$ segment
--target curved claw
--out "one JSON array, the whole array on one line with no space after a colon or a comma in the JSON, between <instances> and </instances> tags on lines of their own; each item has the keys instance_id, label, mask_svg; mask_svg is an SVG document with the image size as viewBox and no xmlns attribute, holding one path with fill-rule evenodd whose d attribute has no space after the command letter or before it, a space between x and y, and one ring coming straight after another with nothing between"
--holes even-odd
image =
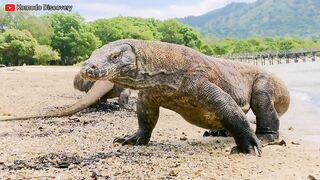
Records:
<instances>
[{"instance_id":1,"label":"curved claw","mask_svg":"<svg viewBox=\"0 0 320 180\"><path fill-rule=\"evenodd\" d=\"M259 138L262 143L262 144L266 144L268 143L277 141L279 138L279 134L277 133L272 134L272 133L263 134L257 133L259 134L256 134L258 138Z\"/></svg>"},{"instance_id":2,"label":"curved claw","mask_svg":"<svg viewBox=\"0 0 320 180\"><path fill-rule=\"evenodd\" d=\"M116 143L121 143L123 145L144 145L148 144L149 140L150 140L150 136L148 136L142 133L136 132L138 133L136 133L132 135L127 135L123 138L115 138L113 142Z\"/></svg>"},{"instance_id":3,"label":"curved claw","mask_svg":"<svg viewBox=\"0 0 320 180\"><path fill-rule=\"evenodd\" d=\"M209 131L205 131L203 135L205 137L211 136L214 137L228 137L232 135L225 129L217 130L210 129Z\"/></svg>"},{"instance_id":4,"label":"curved claw","mask_svg":"<svg viewBox=\"0 0 320 180\"><path fill-rule=\"evenodd\" d=\"M125 138L120 138L118 137L114 139L113 142L114 143L121 143L122 144L125 140Z\"/></svg>"},{"instance_id":5,"label":"curved claw","mask_svg":"<svg viewBox=\"0 0 320 180\"><path fill-rule=\"evenodd\" d=\"M243 141L236 146L232 148L231 153L232 154L242 153L256 155L256 154L255 147L256 149L259 157L262 153L262 145L259 139L254 135L248 137L243 139Z\"/></svg>"},{"instance_id":6,"label":"curved claw","mask_svg":"<svg viewBox=\"0 0 320 180\"><path fill-rule=\"evenodd\" d=\"M260 141L258 140L257 144L256 145L257 150L258 154L258 156L261 156L262 154L262 145Z\"/></svg>"}]
</instances>

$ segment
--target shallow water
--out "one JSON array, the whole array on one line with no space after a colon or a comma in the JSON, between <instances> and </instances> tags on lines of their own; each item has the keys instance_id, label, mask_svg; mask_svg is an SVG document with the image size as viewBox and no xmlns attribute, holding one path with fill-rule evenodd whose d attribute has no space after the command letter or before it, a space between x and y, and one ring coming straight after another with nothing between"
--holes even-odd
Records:
<instances>
[{"instance_id":1,"label":"shallow water","mask_svg":"<svg viewBox=\"0 0 320 180\"><path fill-rule=\"evenodd\" d=\"M314 62L292 64L288 64L268 66L264 66L264 68L274 73L284 81L288 86L290 93L291 98L291 102L290 107L288 111L281 119L280 132L286 135L296 136L294 138L300 139L302 140L320 143L320 61ZM295 130L295 133L291 132Z\"/></svg>"}]
</instances>

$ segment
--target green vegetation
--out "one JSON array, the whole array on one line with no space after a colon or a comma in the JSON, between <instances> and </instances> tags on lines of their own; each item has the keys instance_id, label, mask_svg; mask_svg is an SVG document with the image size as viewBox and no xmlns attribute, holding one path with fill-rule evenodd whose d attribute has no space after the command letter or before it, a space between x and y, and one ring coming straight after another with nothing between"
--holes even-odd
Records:
<instances>
[{"instance_id":1,"label":"green vegetation","mask_svg":"<svg viewBox=\"0 0 320 180\"><path fill-rule=\"evenodd\" d=\"M182 24L175 20L167 20L163 21L152 19L148 19L129 17L118 17L114 18L108 19L103 19L97 20L89 24L91 30L102 42L104 44L120 39L129 38L135 39L152 40L156 40L160 41L173 43L180 44L200 50L203 46L203 42L199 33L195 31L190 27L186 25Z\"/></svg>"},{"instance_id":2,"label":"green vegetation","mask_svg":"<svg viewBox=\"0 0 320 180\"><path fill-rule=\"evenodd\" d=\"M34 16L30 14L22 12L8 13L1 11L0 12L0 32L3 32L5 28L9 28L23 30L28 30L32 35L38 42L39 44L44 45L50 45L52 36L53 34L53 30L51 26L51 22L46 18L42 16L40 17Z\"/></svg>"},{"instance_id":3,"label":"green vegetation","mask_svg":"<svg viewBox=\"0 0 320 180\"><path fill-rule=\"evenodd\" d=\"M50 21L44 17L40 17L34 16L30 14L21 12L13 13L6 13L0 10L0 64L10 65L37 64L48 64L52 61L55 61L60 59L58 52L50 47L53 30L51 26Z\"/></svg>"},{"instance_id":4,"label":"green vegetation","mask_svg":"<svg viewBox=\"0 0 320 180\"><path fill-rule=\"evenodd\" d=\"M189 26L172 19L162 21L154 19L148 19L128 17L119 17L108 19L100 19L92 22L86 23L80 15L74 14L55 13L42 16L35 16L25 12L11 13L7 13L0 11L0 64L11 65L55 64L68 65L79 64L89 57L93 50L100 47L104 44L120 39L129 38L135 39L154 40L180 44L196 49L208 55L220 55L244 53L252 53L268 51L280 51L284 50L320 48L320 41L314 39L282 38L268 38L252 37L245 39L220 39L209 37L204 38L196 31Z\"/></svg>"},{"instance_id":5,"label":"green vegetation","mask_svg":"<svg viewBox=\"0 0 320 180\"><path fill-rule=\"evenodd\" d=\"M58 53L46 45L40 45L35 38L33 38L30 32L26 30L8 29L4 33L0 34L0 63L7 64L15 65L30 64L45 64L50 61L59 59Z\"/></svg>"},{"instance_id":6,"label":"green vegetation","mask_svg":"<svg viewBox=\"0 0 320 180\"><path fill-rule=\"evenodd\" d=\"M303 50L320 49L320 41L318 40L303 39L293 38L259 38L255 38L241 39L223 39L221 40L217 39L213 39L207 38L206 43L211 45L207 48L211 48L210 53L206 54L216 55L237 54L249 53L268 52L275 52L293 50Z\"/></svg>"},{"instance_id":7,"label":"green vegetation","mask_svg":"<svg viewBox=\"0 0 320 180\"><path fill-rule=\"evenodd\" d=\"M59 53L57 51L53 51L51 47L47 45L43 45L39 46L36 46L35 49L35 55L32 57L36 59L38 64L40 64L44 65L49 63L49 65L51 61L54 61L59 59Z\"/></svg>"},{"instance_id":8,"label":"green vegetation","mask_svg":"<svg viewBox=\"0 0 320 180\"><path fill-rule=\"evenodd\" d=\"M155 40L153 39L160 40L161 36L158 31L158 25L162 22L157 20L151 19L147 19L128 17L127 18L123 17L115 17L117 18L105 19L100 19L93 22L88 25L91 26L91 30L102 42L104 44L120 39L127 38L137 39L150 40Z\"/></svg>"},{"instance_id":9,"label":"green vegetation","mask_svg":"<svg viewBox=\"0 0 320 180\"><path fill-rule=\"evenodd\" d=\"M189 25L200 31L205 36L213 36L219 38L248 38L253 36L270 37L290 37L313 38L320 38L320 22L319 24L320 17L320 13L319 9L320 5L320 0L258 0L256 2L248 4L242 3L232 3L221 9L215 10L212 11L200 16L193 16L180 19L178 20L181 22Z\"/></svg>"},{"instance_id":10,"label":"green vegetation","mask_svg":"<svg viewBox=\"0 0 320 180\"><path fill-rule=\"evenodd\" d=\"M77 62L82 61L89 57L92 51L101 46L101 42L93 33L89 32L88 28L83 19L80 15L76 14L70 14L54 13L56 14L51 14L47 16L51 23L54 33L52 37L51 44L52 48L57 50L60 54L61 58L61 63L65 65L71 65Z\"/></svg>"}]
</instances>

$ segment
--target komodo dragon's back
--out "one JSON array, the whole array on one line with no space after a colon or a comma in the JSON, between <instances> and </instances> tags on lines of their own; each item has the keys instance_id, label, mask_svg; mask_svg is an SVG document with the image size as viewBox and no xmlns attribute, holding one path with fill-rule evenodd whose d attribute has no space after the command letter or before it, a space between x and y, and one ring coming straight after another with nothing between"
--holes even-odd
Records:
<instances>
[{"instance_id":1,"label":"komodo dragon's back","mask_svg":"<svg viewBox=\"0 0 320 180\"><path fill-rule=\"evenodd\" d=\"M242 111L246 112L250 109L249 100L247 105L243 105L243 100L240 99L248 95L248 99L251 99L253 85L258 76L267 76L272 84L273 87L272 100L279 117L281 116L288 110L290 102L290 97L289 92L285 83L274 74L254 65L234 61L230 61L225 59L220 59L214 58L213 63L215 68L209 72L209 79L219 85L222 89L230 94L240 107L244 106Z\"/></svg>"}]
</instances>

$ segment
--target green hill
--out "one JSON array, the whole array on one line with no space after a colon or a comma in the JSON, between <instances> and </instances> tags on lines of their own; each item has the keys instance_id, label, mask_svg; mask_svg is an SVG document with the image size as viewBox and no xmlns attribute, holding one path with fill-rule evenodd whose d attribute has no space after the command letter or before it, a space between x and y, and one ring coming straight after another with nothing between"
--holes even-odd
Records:
<instances>
[{"instance_id":1,"label":"green hill","mask_svg":"<svg viewBox=\"0 0 320 180\"><path fill-rule=\"evenodd\" d=\"M245 3L232 3L224 7L224 8L212 11L200 16L194 16L178 19L181 22L190 25L201 32L205 36L214 36L220 38L230 37L237 38L244 38L252 36L257 36L278 37L278 36L310 38L320 38L320 0L257 0L256 2L247 4Z\"/></svg>"}]
</instances>

